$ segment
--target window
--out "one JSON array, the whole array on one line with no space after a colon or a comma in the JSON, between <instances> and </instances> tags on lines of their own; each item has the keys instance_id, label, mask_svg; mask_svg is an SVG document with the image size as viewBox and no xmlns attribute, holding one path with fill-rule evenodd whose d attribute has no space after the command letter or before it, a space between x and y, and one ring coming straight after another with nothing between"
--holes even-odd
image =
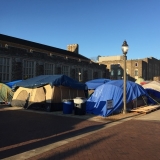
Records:
<instances>
[{"instance_id":1,"label":"window","mask_svg":"<svg viewBox=\"0 0 160 160\"><path fill-rule=\"evenodd\" d=\"M88 69L88 78L89 80L93 79L93 70L92 69Z\"/></svg>"},{"instance_id":2,"label":"window","mask_svg":"<svg viewBox=\"0 0 160 160\"><path fill-rule=\"evenodd\" d=\"M93 76L94 79L97 79L98 77L98 71L94 71Z\"/></svg>"},{"instance_id":3,"label":"window","mask_svg":"<svg viewBox=\"0 0 160 160\"><path fill-rule=\"evenodd\" d=\"M69 76L69 66L62 66L62 74Z\"/></svg>"},{"instance_id":4,"label":"window","mask_svg":"<svg viewBox=\"0 0 160 160\"><path fill-rule=\"evenodd\" d=\"M144 78L145 80L146 78L146 70L144 68L143 71L142 75Z\"/></svg>"},{"instance_id":5,"label":"window","mask_svg":"<svg viewBox=\"0 0 160 160\"><path fill-rule=\"evenodd\" d=\"M98 72L98 78L101 78L102 76L102 71L100 69Z\"/></svg>"},{"instance_id":6,"label":"window","mask_svg":"<svg viewBox=\"0 0 160 160\"><path fill-rule=\"evenodd\" d=\"M10 80L10 76L9 78L11 68L10 65L10 58L6 58L0 57L0 81L5 82Z\"/></svg>"},{"instance_id":7,"label":"window","mask_svg":"<svg viewBox=\"0 0 160 160\"><path fill-rule=\"evenodd\" d=\"M149 64L149 75L153 74L152 73L152 66L153 65Z\"/></svg>"},{"instance_id":8,"label":"window","mask_svg":"<svg viewBox=\"0 0 160 160\"><path fill-rule=\"evenodd\" d=\"M80 68L76 68L75 72L76 78L76 80L81 81L82 79L82 69Z\"/></svg>"},{"instance_id":9,"label":"window","mask_svg":"<svg viewBox=\"0 0 160 160\"><path fill-rule=\"evenodd\" d=\"M135 62L135 66L137 67L138 66L138 62Z\"/></svg>"},{"instance_id":10,"label":"window","mask_svg":"<svg viewBox=\"0 0 160 160\"><path fill-rule=\"evenodd\" d=\"M118 69L118 75L121 75L121 69Z\"/></svg>"},{"instance_id":11,"label":"window","mask_svg":"<svg viewBox=\"0 0 160 160\"><path fill-rule=\"evenodd\" d=\"M35 68L34 61L32 61L24 60L23 67L23 78L26 79L31 78L35 76Z\"/></svg>"},{"instance_id":12,"label":"window","mask_svg":"<svg viewBox=\"0 0 160 160\"><path fill-rule=\"evenodd\" d=\"M111 70L111 74L113 77L114 73L114 70Z\"/></svg>"},{"instance_id":13,"label":"window","mask_svg":"<svg viewBox=\"0 0 160 160\"><path fill-rule=\"evenodd\" d=\"M54 74L54 64L49 63L45 63L44 70L44 74L46 75L50 75Z\"/></svg>"},{"instance_id":14,"label":"window","mask_svg":"<svg viewBox=\"0 0 160 160\"><path fill-rule=\"evenodd\" d=\"M135 70L135 76L138 76L138 70Z\"/></svg>"}]
</instances>

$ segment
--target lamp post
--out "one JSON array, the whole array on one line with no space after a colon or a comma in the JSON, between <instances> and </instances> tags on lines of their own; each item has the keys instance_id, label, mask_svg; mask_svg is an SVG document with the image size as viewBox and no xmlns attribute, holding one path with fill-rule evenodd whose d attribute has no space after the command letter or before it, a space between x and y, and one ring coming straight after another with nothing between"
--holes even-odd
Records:
<instances>
[{"instance_id":1,"label":"lamp post","mask_svg":"<svg viewBox=\"0 0 160 160\"><path fill-rule=\"evenodd\" d=\"M78 73L79 77L79 83L81 79L81 72Z\"/></svg>"},{"instance_id":2,"label":"lamp post","mask_svg":"<svg viewBox=\"0 0 160 160\"><path fill-rule=\"evenodd\" d=\"M126 59L127 55L126 57L129 48L127 43L125 40L122 45L122 50L124 58L124 76L123 77L124 83L123 90L124 88L123 95L123 104L124 102L123 114L126 114L127 113L126 104Z\"/></svg>"}]
</instances>

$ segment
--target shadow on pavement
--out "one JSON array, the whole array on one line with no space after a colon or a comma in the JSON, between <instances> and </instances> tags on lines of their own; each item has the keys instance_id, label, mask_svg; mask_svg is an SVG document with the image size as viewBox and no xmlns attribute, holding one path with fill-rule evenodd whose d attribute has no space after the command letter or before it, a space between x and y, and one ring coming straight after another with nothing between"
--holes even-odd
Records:
<instances>
[{"instance_id":1,"label":"shadow on pavement","mask_svg":"<svg viewBox=\"0 0 160 160\"><path fill-rule=\"evenodd\" d=\"M31 160L35 160L42 159L40 160L47 159L66 159L70 157L70 156L74 157L73 156L77 159L85 159L85 157L82 157L82 152L86 152L86 156L90 159L92 159L92 154L89 158L88 152L89 148L93 146L95 146L95 152L97 152L97 150L98 150L96 146L103 141L107 140L115 136L116 136L116 134L112 134L112 135L105 137L101 137L95 140L93 139L94 140L89 140L85 139L85 142L81 142L83 141L79 140L79 146L74 146L74 144L70 145L70 147L69 148L65 148L69 146L65 146L61 148L62 149L56 148L56 152L55 149L51 150L45 154L45 155L44 157L44 153L40 154L37 156L35 156L31 158L28 159ZM76 154L79 153L79 155ZM58 153L57 151L58 149Z\"/></svg>"},{"instance_id":2,"label":"shadow on pavement","mask_svg":"<svg viewBox=\"0 0 160 160\"><path fill-rule=\"evenodd\" d=\"M0 134L1 139L0 148L0 159L11 156L40 147L53 143L73 137L86 133L99 129L104 127L105 123L103 123L92 121L87 121L84 119L72 118L68 117L64 117L51 114L40 114L32 112L25 112L21 110L8 110L2 111L1 109L0 114L1 119L0 124L1 131Z\"/></svg>"}]
</instances>

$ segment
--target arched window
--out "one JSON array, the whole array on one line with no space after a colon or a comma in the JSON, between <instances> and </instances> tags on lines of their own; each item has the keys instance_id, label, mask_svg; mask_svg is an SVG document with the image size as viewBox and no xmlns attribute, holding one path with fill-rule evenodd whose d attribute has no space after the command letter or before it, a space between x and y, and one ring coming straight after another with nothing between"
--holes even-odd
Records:
<instances>
[{"instance_id":1,"label":"arched window","mask_svg":"<svg viewBox=\"0 0 160 160\"><path fill-rule=\"evenodd\" d=\"M137 67L138 66L138 62L135 62L135 66Z\"/></svg>"}]
</instances>

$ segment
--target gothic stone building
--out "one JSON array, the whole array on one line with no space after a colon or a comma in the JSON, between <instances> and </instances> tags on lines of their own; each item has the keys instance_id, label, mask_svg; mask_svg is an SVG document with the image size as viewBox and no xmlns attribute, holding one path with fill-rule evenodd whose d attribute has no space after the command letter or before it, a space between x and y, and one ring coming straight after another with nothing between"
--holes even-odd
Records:
<instances>
[{"instance_id":1,"label":"gothic stone building","mask_svg":"<svg viewBox=\"0 0 160 160\"><path fill-rule=\"evenodd\" d=\"M151 58L138 59L130 60L126 60L126 67L127 79L133 81L140 77L144 78L146 80L153 80L160 76L160 60L156 59L157 58L149 57ZM123 79L123 75L124 65L123 56L107 56L103 57L99 57L99 63L107 65L108 68L110 73L110 78L113 79Z\"/></svg>"},{"instance_id":2,"label":"gothic stone building","mask_svg":"<svg viewBox=\"0 0 160 160\"><path fill-rule=\"evenodd\" d=\"M74 79L84 82L92 79L99 78L106 78L106 65L101 64L93 62L89 59L82 55L78 53L78 44L68 45L68 50L65 50L45 45L25 40L5 35L0 34L0 81L2 82L15 81L13 80L25 79L33 77L40 75L64 74Z\"/></svg>"}]
</instances>

